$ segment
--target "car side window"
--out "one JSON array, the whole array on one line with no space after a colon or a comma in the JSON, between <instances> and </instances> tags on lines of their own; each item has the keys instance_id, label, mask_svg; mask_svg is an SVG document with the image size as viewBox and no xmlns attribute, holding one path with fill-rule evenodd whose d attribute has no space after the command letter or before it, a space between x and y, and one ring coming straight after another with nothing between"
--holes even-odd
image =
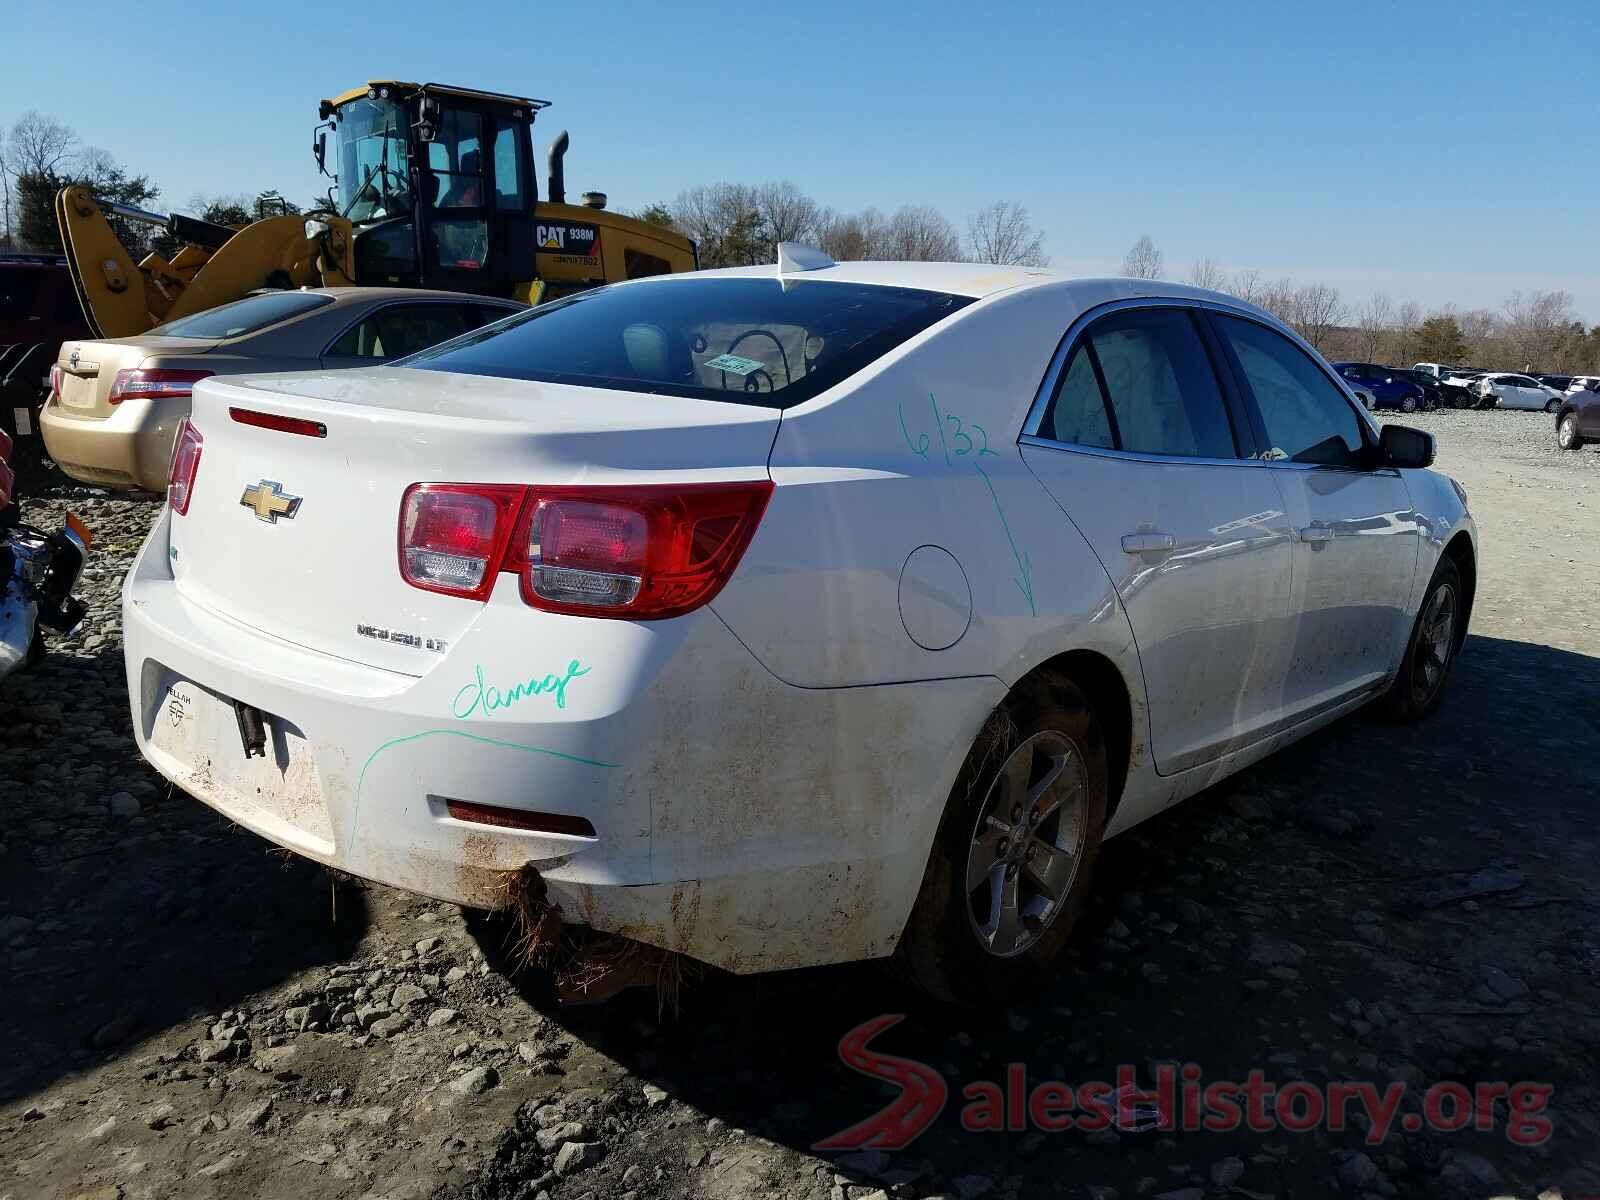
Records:
<instances>
[{"instance_id":1,"label":"car side window","mask_svg":"<svg viewBox=\"0 0 1600 1200\"><path fill-rule=\"evenodd\" d=\"M388 305L372 313L341 335L328 352L336 356L388 359L407 355L434 345L482 324L479 307L446 303Z\"/></svg>"},{"instance_id":2,"label":"car side window","mask_svg":"<svg viewBox=\"0 0 1600 1200\"><path fill-rule=\"evenodd\" d=\"M1117 447L1110 427L1104 398L1097 381L1086 343L1081 342L1074 349L1054 402L1040 429L1041 436L1066 443L1109 449Z\"/></svg>"},{"instance_id":3,"label":"car side window","mask_svg":"<svg viewBox=\"0 0 1600 1200\"><path fill-rule=\"evenodd\" d=\"M1359 419L1349 401L1307 354L1281 334L1249 320L1218 314L1215 322L1234 352L1265 429L1269 448L1261 455L1266 459L1337 466L1360 466L1363 441Z\"/></svg>"},{"instance_id":4,"label":"car side window","mask_svg":"<svg viewBox=\"0 0 1600 1200\"><path fill-rule=\"evenodd\" d=\"M1231 423L1208 355L1188 309L1137 308L1115 312L1092 324L1078 342L1058 393L1057 404L1072 390L1062 419L1070 426L1074 412L1089 422L1084 428L1091 438L1100 430L1089 403L1091 379L1102 395L1109 434L1116 449L1153 455L1216 458L1237 458ZM1060 434L1062 422L1057 422L1058 440L1070 440Z\"/></svg>"}]
</instances>

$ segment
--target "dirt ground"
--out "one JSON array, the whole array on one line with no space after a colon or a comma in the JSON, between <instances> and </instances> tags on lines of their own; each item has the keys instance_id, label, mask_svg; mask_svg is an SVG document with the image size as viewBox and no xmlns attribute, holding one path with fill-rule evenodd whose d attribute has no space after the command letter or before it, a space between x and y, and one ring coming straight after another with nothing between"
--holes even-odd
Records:
<instances>
[{"instance_id":1,"label":"dirt ground","mask_svg":"<svg viewBox=\"0 0 1600 1200\"><path fill-rule=\"evenodd\" d=\"M130 738L116 591L156 506L47 480L30 514L46 525L71 504L97 529L88 625L35 672L0 687L0 1200L202 1197L507 1198L798 1196L847 1200L953 1197L1576 1196L1600 1193L1600 909L1595 775L1600 743L1600 450L1561 454L1543 414L1446 412L1408 419L1439 435L1439 467L1463 482L1482 531L1481 575L1472 630L1442 711L1420 728L1351 717L1107 846L1079 951L1037 1003L955 1019L932 1012L867 966L690 982L676 1018L639 992L597 1009L556 1009L531 978L513 984L497 969L504 928L389 889L340 884L167 789ZM1429 1084L1534 1081L1552 1086L1549 1139L1528 1147L1507 1138L1503 1100L1492 1131L1398 1130L1371 1146L1359 1121L1340 1132L964 1132L962 1086L1002 1078L1014 1062L1030 1081L1110 1079L1126 1063L1147 1083L1160 1063L1199 1064L1208 1080L1405 1081L1409 1115ZM898 1092L841 1065L838 1040L865 1019L911 1014L874 1046L933 1065L949 1083L950 1101L933 1127L903 1151L820 1157L810 1146L875 1111Z\"/></svg>"}]
</instances>

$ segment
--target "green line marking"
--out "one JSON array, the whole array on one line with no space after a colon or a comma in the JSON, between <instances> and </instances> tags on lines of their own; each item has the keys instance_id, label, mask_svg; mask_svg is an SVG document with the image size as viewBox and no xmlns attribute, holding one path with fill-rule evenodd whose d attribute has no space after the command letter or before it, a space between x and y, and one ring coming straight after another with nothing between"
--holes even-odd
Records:
<instances>
[{"instance_id":1,"label":"green line marking","mask_svg":"<svg viewBox=\"0 0 1600 1200\"><path fill-rule=\"evenodd\" d=\"M1020 573L1014 579L1029 607L1031 615L1037 616L1031 580L1031 565L1029 556L1019 551L995 488L987 472L975 462L974 467L982 477L987 486Z\"/></svg>"},{"instance_id":2,"label":"green line marking","mask_svg":"<svg viewBox=\"0 0 1600 1200\"><path fill-rule=\"evenodd\" d=\"M378 746L367 759L359 773L350 839L352 847L355 843L365 776L369 768L379 755L392 747L435 736L456 737L483 744L519 750L523 752L606 769L618 769L620 765L534 746L529 746L451 729L433 729L392 739Z\"/></svg>"}]
</instances>

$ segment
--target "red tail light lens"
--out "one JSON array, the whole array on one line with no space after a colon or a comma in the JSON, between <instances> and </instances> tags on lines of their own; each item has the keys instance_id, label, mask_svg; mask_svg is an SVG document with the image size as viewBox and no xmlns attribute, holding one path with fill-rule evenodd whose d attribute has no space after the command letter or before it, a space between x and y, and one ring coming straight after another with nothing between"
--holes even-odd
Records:
<instances>
[{"instance_id":1,"label":"red tail light lens","mask_svg":"<svg viewBox=\"0 0 1600 1200\"><path fill-rule=\"evenodd\" d=\"M185 515L189 506L203 446L203 437L186 416L180 423L177 435L170 469L167 497L169 505L176 515Z\"/></svg>"},{"instance_id":2,"label":"red tail light lens","mask_svg":"<svg viewBox=\"0 0 1600 1200\"><path fill-rule=\"evenodd\" d=\"M519 487L440 484L413 484L402 502L400 529L401 573L408 583L427 589L485 600L498 570L517 572L524 602L552 612L634 619L660 619L680 615L708 603L730 578L757 527L774 488L770 480L731 483L616 487Z\"/></svg>"},{"instance_id":3,"label":"red tail light lens","mask_svg":"<svg viewBox=\"0 0 1600 1200\"><path fill-rule=\"evenodd\" d=\"M421 589L486 600L513 529L526 490L519 486L485 486L417 483L408 489L402 503L399 537L400 570L405 581Z\"/></svg>"},{"instance_id":4,"label":"red tail light lens","mask_svg":"<svg viewBox=\"0 0 1600 1200\"><path fill-rule=\"evenodd\" d=\"M156 368L152 369L120 369L114 377L108 403L114 405L134 398L161 399L186 398L192 396L193 384L214 374L209 371Z\"/></svg>"},{"instance_id":5,"label":"red tail light lens","mask_svg":"<svg viewBox=\"0 0 1600 1200\"><path fill-rule=\"evenodd\" d=\"M58 364L52 364L49 375L49 387L51 398L59 402L62 394L62 370Z\"/></svg>"},{"instance_id":6,"label":"red tail light lens","mask_svg":"<svg viewBox=\"0 0 1600 1200\"><path fill-rule=\"evenodd\" d=\"M656 620L686 613L710 601L731 576L756 529L774 487L770 480L738 483L670 486L530 489L526 537L517 544L526 557L518 564L524 601L536 607L557 612Z\"/></svg>"}]
</instances>

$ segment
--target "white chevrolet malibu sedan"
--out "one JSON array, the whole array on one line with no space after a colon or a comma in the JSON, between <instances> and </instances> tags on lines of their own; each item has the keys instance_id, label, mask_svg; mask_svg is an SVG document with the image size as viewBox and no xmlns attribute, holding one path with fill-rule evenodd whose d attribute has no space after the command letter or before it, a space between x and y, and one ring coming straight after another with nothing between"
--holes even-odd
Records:
<instances>
[{"instance_id":1,"label":"white chevrolet malibu sedan","mask_svg":"<svg viewBox=\"0 0 1600 1200\"><path fill-rule=\"evenodd\" d=\"M508 877L535 871L564 919L743 973L892 955L928 990L961 1000L1015 989L1039 978L1068 938L1102 841L1372 700L1409 719L1434 709L1467 628L1476 577L1476 533L1460 487L1432 471L1429 435L1372 421L1323 360L1272 315L1224 295L1155 281L1069 279L1043 271L959 264L848 263L785 246L778 266L641 279L536 308L384 368L204 380L174 456L168 501L124 587L127 675L139 748L176 785L268 840L337 869L471 907L503 904Z\"/></svg>"}]
</instances>

